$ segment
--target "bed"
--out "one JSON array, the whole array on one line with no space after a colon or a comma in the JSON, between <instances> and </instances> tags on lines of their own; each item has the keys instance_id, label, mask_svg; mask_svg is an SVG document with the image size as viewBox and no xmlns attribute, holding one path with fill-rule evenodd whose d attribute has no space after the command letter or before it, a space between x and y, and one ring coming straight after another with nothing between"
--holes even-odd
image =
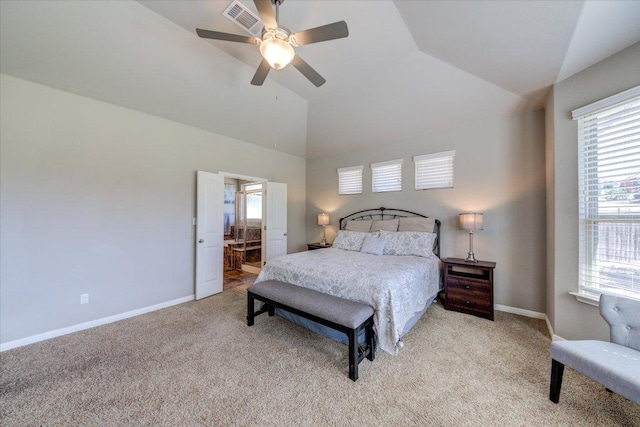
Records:
<instances>
[{"instance_id":1,"label":"bed","mask_svg":"<svg viewBox=\"0 0 640 427\"><path fill-rule=\"evenodd\" d=\"M263 268L256 281L276 280L312 289L342 298L367 304L374 308L374 326L378 348L395 356L403 344L401 339L415 324L435 299L442 286L442 269L439 257L440 221L409 211L397 209L376 208L357 212L340 219L340 229L332 247L280 256L269 261ZM346 336L321 325L277 309L276 314L318 333L340 342L346 343Z\"/></svg>"}]
</instances>

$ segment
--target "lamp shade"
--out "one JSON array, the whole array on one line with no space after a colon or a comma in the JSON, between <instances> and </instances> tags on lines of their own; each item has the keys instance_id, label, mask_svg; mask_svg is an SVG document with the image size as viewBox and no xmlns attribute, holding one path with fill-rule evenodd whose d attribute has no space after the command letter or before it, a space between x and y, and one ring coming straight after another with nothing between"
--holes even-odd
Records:
<instances>
[{"instance_id":1,"label":"lamp shade","mask_svg":"<svg viewBox=\"0 0 640 427\"><path fill-rule=\"evenodd\" d=\"M471 212L467 213L459 213L459 219L460 229L469 230L483 230L483 213L476 213Z\"/></svg>"},{"instance_id":2,"label":"lamp shade","mask_svg":"<svg viewBox=\"0 0 640 427\"><path fill-rule=\"evenodd\" d=\"M318 213L318 225L320 225L324 226L329 224L329 215L324 213L320 213L319 215Z\"/></svg>"}]
</instances>

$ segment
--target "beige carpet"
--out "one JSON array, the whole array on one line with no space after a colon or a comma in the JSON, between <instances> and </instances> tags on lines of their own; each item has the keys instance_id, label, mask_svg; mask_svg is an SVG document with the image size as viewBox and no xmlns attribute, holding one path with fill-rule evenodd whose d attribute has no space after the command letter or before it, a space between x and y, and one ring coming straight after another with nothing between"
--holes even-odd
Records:
<instances>
[{"instance_id":1,"label":"beige carpet","mask_svg":"<svg viewBox=\"0 0 640 427\"><path fill-rule=\"evenodd\" d=\"M360 365L360 379L355 383L348 379L347 348L275 317L259 316L251 329L245 325L246 290L238 287L219 295L1 353L0 425L7 426L71 425L120 426L154 425L171 426L354 426L358 425L527 426L640 425L640 407L566 368L560 403L556 405L548 401L549 373L549 340L544 322L498 312L494 322L444 310L439 304L432 307L405 339L405 346L396 358L379 351L375 362L363 361Z\"/></svg>"}]
</instances>

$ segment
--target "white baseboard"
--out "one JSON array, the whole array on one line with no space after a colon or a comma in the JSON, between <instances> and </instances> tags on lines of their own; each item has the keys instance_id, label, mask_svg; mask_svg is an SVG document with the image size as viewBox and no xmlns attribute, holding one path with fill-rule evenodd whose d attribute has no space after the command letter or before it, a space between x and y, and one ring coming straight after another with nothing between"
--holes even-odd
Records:
<instances>
[{"instance_id":1,"label":"white baseboard","mask_svg":"<svg viewBox=\"0 0 640 427\"><path fill-rule=\"evenodd\" d=\"M548 317L548 316L545 315L545 319L549 332L550 335L552 339L552 341L561 341L565 340L565 339L555 334L552 326Z\"/></svg>"},{"instance_id":2,"label":"white baseboard","mask_svg":"<svg viewBox=\"0 0 640 427\"><path fill-rule=\"evenodd\" d=\"M546 315L543 313L536 312L528 310L497 304L494 304L494 309L500 311L506 312L532 318L541 319L545 319Z\"/></svg>"},{"instance_id":3,"label":"white baseboard","mask_svg":"<svg viewBox=\"0 0 640 427\"><path fill-rule=\"evenodd\" d=\"M560 340L564 340L564 338L555 335L552 327L548 317L545 313L541 313L502 305L494 304L494 309L497 310L532 318L541 319L545 320L550 335L553 341Z\"/></svg>"},{"instance_id":4,"label":"white baseboard","mask_svg":"<svg viewBox=\"0 0 640 427\"><path fill-rule=\"evenodd\" d=\"M119 314L55 330L12 341L4 343L0 343L0 352L53 338L87 329L125 319L165 308L175 305L194 300L194 295L190 295L184 297L142 308Z\"/></svg>"}]
</instances>

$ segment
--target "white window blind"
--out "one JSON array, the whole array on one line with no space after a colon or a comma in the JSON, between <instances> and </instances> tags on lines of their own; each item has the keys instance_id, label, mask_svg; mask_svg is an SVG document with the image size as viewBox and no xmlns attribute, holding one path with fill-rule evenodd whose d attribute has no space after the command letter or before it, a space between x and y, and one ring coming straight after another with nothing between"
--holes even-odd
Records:
<instances>
[{"instance_id":1,"label":"white window blind","mask_svg":"<svg viewBox=\"0 0 640 427\"><path fill-rule=\"evenodd\" d=\"M446 188L453 188L454 178L454 164L455 150L442 152L418 156L414 156L415 170L415 190Z\"/></svg>"},{"instance_id":2,"label":"white window blind","mask_svg":"<svg viewBox=\"0 0 640 427\"><path fill-rule=\"evenodd\" d=\"M394 160L376 163L371 163L372 175L372 192L381 192L402 191L402 159L397 160Z\"/></svg>"},{"instance_id":3,"label":"white window blind","mask_svg":"<svg viewBox=\"0 0 640 427\"><path fill-rule=\"evenodd\" d=\"M362 175L363 167L361 164L360 166L348 167L338 169L339 181L339 195L362 194Z\"/></svg>"},{"instance_id":4,"label":"white window blind","mask_svg":"<svg viewBox=\"0 0 640 427\"><path fill-rule=\"evenodd\" d=\"M572 116L578 120L579 154L579 284L578 295L596 299L602 293L612 293L636 297L640 297L640 86L622 93L574 111Z\"/></svg>"}]
</instances>

